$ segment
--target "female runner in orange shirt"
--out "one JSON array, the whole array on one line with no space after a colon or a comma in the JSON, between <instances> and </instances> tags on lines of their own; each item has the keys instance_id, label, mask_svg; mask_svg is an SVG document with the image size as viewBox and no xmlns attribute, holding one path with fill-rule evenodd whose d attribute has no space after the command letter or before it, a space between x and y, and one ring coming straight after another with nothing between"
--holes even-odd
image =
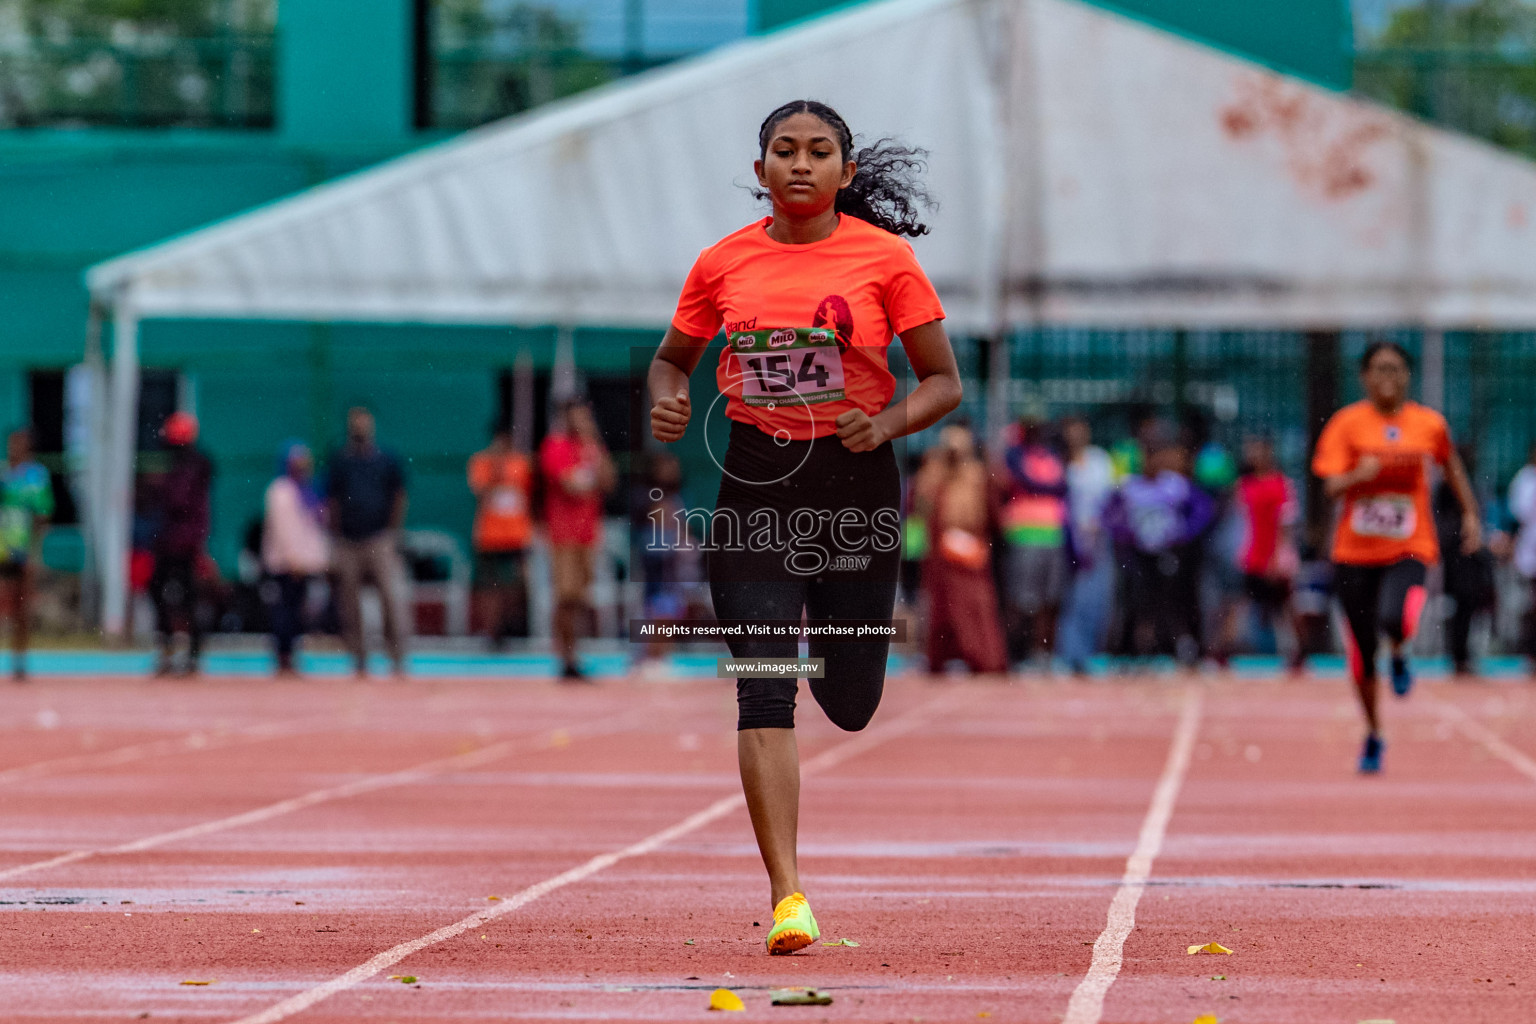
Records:
<instances>
[{"instance_id":1,"label":"female runner in orange shirt","mask_svg":"<svg viewBox=\"0 0 1536 1024\"><path fill-rule=\"evenodd\" d=\"M721 621L841 619L888 622L893 614L899 564L901 484L891 440L933 424L959 404L961 387L939 300L904 238L925 233L916 209L927 198L913 179L921 154L884 141L855 152L850 129L833 109L815 101L793 101L771 112L760 128L756 173L773 213L703 250L689 275L675 317L648 371L653 436L666 443L681 439L690 420L689 376L722 325L728 338L716 375L732 428L708 551L711 593ZM820 933L800 886L796 849L800 774L793 722L798 679L738 678L738 756L750 817L769 878L775 923L765 939L769 953L789 953L814 942ZM810 639L810 656L824 659L824 678L809 680L812 694L834 723L846 730L863 729L879 705L889 641L826 642ZM892 403L896 384L886 362L891 336L898 335L919 382L906 398ZM734 658L795 658L796 640L745 638L729 643Z\"/></svg>"},{"instance_id":2,"label":"female runner in orange shirt","mask_svg":"<svg viewBox=\"0 0 1536 1024\"><path fill-rule=\"evenodd\" d=\"M1426 598L1424 586L1428 566L1438 560L1439 550L1430 504L1429 470L1432 463L1442 466L1463 510L1463 545L1469 553L1481 546L1481 528L1475 497L1463 466L1452 445L1446 423L1439 413L1407 399L1411 363L1404 348L1385 340L1368 346L1360 365L1366 399L1337 411L1325 426L1314 453L1313 472L1323 478L1326 494L1339 502L1334 544L1335 589L1348 624L1346 639L1350 667L1369 727L1360 761L1361 773L1379 772L1383 750L1377 706L1376 657L1379 632L1387 635L1391 651L1391 680L1395 694L1405 697L1414 683L1402 647L1415 633Z\"/></svg>"}]
</instances>

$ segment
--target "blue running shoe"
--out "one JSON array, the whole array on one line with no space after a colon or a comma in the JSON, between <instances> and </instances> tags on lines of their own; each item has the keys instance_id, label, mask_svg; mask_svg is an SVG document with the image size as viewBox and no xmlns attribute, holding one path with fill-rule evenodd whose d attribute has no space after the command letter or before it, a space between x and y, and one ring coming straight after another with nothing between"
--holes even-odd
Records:
<instances>
[{"instance_id":1,"label":"blue running shoe","mask_svg":"<svg viewBox=\"0 0 1536 1024\"><path fill-rule=\"evenodd\" d=\"M1394 657L1391 661L1391 685L1394 693L1399 697L1406 697L1412 689L1414 682L1413 676L1408 666L1406 658L1400 657Z\"/></svg>"},{"instance_id":2,"label":"blue running shoe","mask_svg":"<svg viewBox=\"0 0 1536 1024\"><path fill-rule=\"evenodd\" d=\"M1359 765L1359 773L1364 774L1376 774L1380 772L1384 743L1377 734L1373 733L1367 736L1361 755Z\"/></svg>"}]
</instances>

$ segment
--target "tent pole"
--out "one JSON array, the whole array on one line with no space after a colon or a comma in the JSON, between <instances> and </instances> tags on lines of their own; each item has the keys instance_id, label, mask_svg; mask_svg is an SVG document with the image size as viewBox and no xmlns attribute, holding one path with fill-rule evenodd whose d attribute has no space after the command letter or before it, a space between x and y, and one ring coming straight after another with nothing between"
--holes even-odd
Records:
<instances>
[{"instance_id":1,"label":"tent pole","mask_svg":"<svg viewBox=\"0 0 1536 1024\"><path fill-rule=\"evenodd\" d=\"M550 389L550 413L552 421L562 401L578 395L578 381L573 328L567 323L561 323L557 328Z\"/></svg>"},{"instance_id":2,"label":"tent pole","mask_svg":"<svg viewBox=\"0 0 1536 1024\"><path fill-rule=\"evenodd\" d=\"M995 4L989 13L994 20L987 35L995 43L990 55L993 96L992 124L994 134L991 148L999 159L982 162L982 171L990 177L987 190L992 208L983 221L982 306L987 330L985 355L987 374L982 442L988 449L999 450L1007 424L1010 387L1008 280L1011 232L1015 194L1012 181L1012 149L1015 77L1018 73L1016 51L1020 17L1013 3Z\"/></svg>"},{"instance_id":3,"label":"tent pole","mask_svg":"<svg viewBox=\"0 0 1536 1024\"><path fill-rule=\"evenodd\" d=\"M1444 332L1436 327L1424 327L1422 334L1420 358L1421 364L1421 393L1424 404L1443 413L1445 412L1445 351Z\"/></svg>"},{"instance_id":4,"label":"tent pole","mask_svg":"<svg viewBox=\"0 0 1536 1024\"><path fill-rule=\"evenodd\" d=\"M104 309L93 300L89 307L84 357L82 361L88 391L87 436L83 454L83 465L78 469L77 492L82 498L85 546L85 562L82 574L81 613L83 621L101 623L101 577L102 509L104 501L104 459L107 451L106 368L102 344Z\"/></svg>"},{"instance_id":5,"label":"tent pole","mask_svg":"<svg viewBox=\"0 0 1536 1024\"><path fill-rule=\"evenodd\" d=\"M535 385L534 362L530 351L525 347L518 352L513 369L511 423L514 447L521 451L532 452L535 427L534 421Z\"/></svg>"},{"instance_id":6,"label":"tent pole","mask_svg":"<svg viewBox=\"0 0 1536 1024\"><path fill-rule=\"evenodd\" d=\"M115 307L110 388L111 396L105 454L105 482L101 516L100 574L102 589L101 629L106 637L124 637L129 599L128 563L133 497L140 373L138 345L138 316L127 296L118 297Z\"/></svg>"}]
</instances>

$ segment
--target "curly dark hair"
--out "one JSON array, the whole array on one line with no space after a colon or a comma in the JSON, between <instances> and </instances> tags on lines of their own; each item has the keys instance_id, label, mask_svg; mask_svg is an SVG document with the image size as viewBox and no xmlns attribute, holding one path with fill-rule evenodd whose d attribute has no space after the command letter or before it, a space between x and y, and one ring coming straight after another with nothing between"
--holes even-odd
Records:
<instances>
[{"instance_id":1,"label":"curly dark hair","mask_svg":"<svg viewBox=\"0 0 1536 1024\"><path fill-rule=\"evenodd\" d=\"M919 219L919 207L933 209L936 204L917 178L926 168L927 151L906 146L893 139L882 139L856 150L852 133L843 118L830 106L815 100L796 100L779 106L766 117L759 130L760 158L764 159L774 130L786 119L799 113L808 113L824 121L835 133L845 160L855 160L857 169L852 182L838 192L834 209L896 234L915 237L928 233L930 228ZM754 193L760 200L767 194L759 190Z\"/></svg>"}]
</instances>

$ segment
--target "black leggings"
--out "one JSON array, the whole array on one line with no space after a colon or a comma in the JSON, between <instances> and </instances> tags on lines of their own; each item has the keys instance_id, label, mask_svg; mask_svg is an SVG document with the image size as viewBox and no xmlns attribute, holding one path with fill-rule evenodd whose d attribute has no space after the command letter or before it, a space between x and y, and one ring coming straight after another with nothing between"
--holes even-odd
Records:
<instances>
[{"instance_id":1,"label":"black leggings","mask_svg":"<svg viewBox=\"0 0 1536 1024\"><path fill-rule=\"evenodd\" d=\"M850 453L835 436L782 443L752 426L734 421L716 508L713 544L722 545L721 524L740 524L740 544L708 552L709 577L715 611L719 620L782 620L815 622L835 619L889 622L894 609L900 560L900 476L891 444L866 453ZM812 637L808 642L809 657L824 659L824 678L808 680L812 694L834 725L853 732L867 726L882 696L890 640L829 640ZM738 729L793 728L798 679L771 677L737 679ZM792 638L747 638L730 640L733 659L797 657L798 641ZM777 538L767 531L776 524Z\"/></svg>"},{"instance_id":2,"label":"black leggings","mask_svg":"<svg viewBox=\"0 0 1536 1024\"><path fill-rule=\"evenodd\" d=\"M197 555L184 556L157 554L154 573L149 586L156 614L156 629L161 638L162 649L169 653L179 619L183 620L189 636L189 656L194 663L199 658L203 639L203 626L198 605Z\"/></svg>"},{"instance_id":3,"label":"black leggings","mask_svg":"<svg viewBox=\"0 0 1536 1024\"><path fill-rule=\"evenodd\" d=\"M1346 639L1350 670L1356 679L1375 678L1379 634L1384 633L1396 644L1415 636L1426 596L1424 587L1427 570L1425 563L1409 558L1385 565L1364 566L1335 564L1334 588L1349 627Z\"/></svg>"}]
</instances>

